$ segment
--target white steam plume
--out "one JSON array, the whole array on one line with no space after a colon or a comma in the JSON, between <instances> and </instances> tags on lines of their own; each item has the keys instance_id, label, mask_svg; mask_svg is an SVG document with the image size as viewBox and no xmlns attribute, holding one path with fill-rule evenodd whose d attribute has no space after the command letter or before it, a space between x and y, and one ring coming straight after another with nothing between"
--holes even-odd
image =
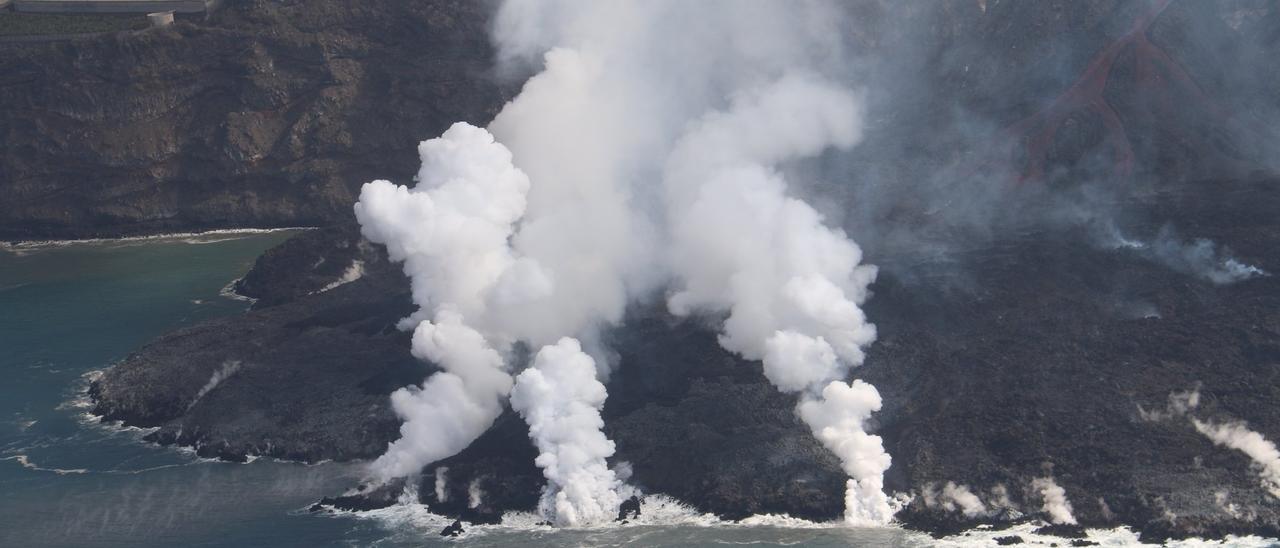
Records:
<instances>
[{"instance_id":1,"label":"white steam plume","mask_svg":"<svg viewBox=\"0 0 1280 548\"><path fill-rule=\"evenodd\" d=\"M201 399L217 387L224 381L239 371L242 365L239 360L229 360L223 362L219 368L213 372L210 378L206 383L197 393L187 407L188 411L194 407Z\"/></svg>"},{"instance_id":2,"label":"white steam plume","mask_svg":"<svg viewBox=\"0 0 1280 548\"><path fill-rule=\"evenodd\" d=\"M846 520L855 525L884 525L895 512L883 489L883 475L891 463L879 437L865 433L866 420L882 405L876 388L862 381L842 382L851 367L861 365L865 357L862 348L876 338L860 307L877 272L873 266L861 265L861 250L841 231L824 226L822 216L807 204L786 194L787 183L775 165L787 160L819 154L828 148L850 148L861 137L861 108L857 95L830 82L806 76L790 75L768 85L739 93L728 111L707 115L681 139L665 172L672 241L671 268L682 286L669 299L669 309L678 316L696 312L727 313L720 345L749 359L762 359L765 376L783 391L804 393L797 411L821 442L839 456L849 477L846 495Z\"/></svg>"},{"instance_id":3,"label":"white steam plume","mask_svg":"<svg viewBox=\"0 0 1280 548\"><path fill-rule=\"evenodd\" d=\"M1246 424L1241 421L1218 423L1211 421L1204 421L1190 415L1189 420L1196 431L1207 437L1216 444L1243 452L1252 460L1260 475L1263 487L1275 497L1280 498L1280 450L1260 433L1249 429ZM1139 405L1139 416L1143 421L1153 422L1186 416L1198 407L1201 401L1200 386L1198 385L1190 391L1169 393L1166 411L1149 411Z\"/></svg>"},{"instance_id":4,"label":"white steam plume","mask_svg":"<svg viewBox=\"0 0 1280 548\"><path fill-rule=\"evenodd\" d=\"M764 361L769 377L787 389L817 391L862 361L861 348L875 337L858 308L875 269L858 267L860 252L842 233L827 229L814 209L786 195L786 184L775 169L783 162L853 145L861 135L861 102L855 93L835 85L818 69L841 66L841 12L825 2L681 1L620 2L508 0L496 16L495 33L502 60L543 66L489 127L534 181L527 214L512 244L516 250L553 270L547 298L504 309L504 317L541 330L527 333L508 325L505 331L544 344L575 331L556 324L563 321L577 329L585 321L617 322L629 297L640 296L673 276L688 283L671 303L675 312L731 311L725 347ZM824 438L858 474L858 507L850 511L864 523L888 521L889 511L879 483L888 459L875 436L855 436L879 400L872 387L843 385L857 397L842 399ZM727 277L739 280L732 295L709 294L701 284L723 289ZM750 240L734 241L740 228Z\"/></svg>"},{"instance_id":5,"label":"white steam plume","mask_svg":"<svg viewBox=\"0 0 1280 548\"><path fill-rule=\"evenodd\" d=\"M885 452L880 437L865 433L864 424L871 413L880 409L880 396L872 386L859 379L848 384L834 380L824 388L820 396L804 396L798 406L799 413L820 441L841 459L845 471L850 477L846 484L845 509L845 520L854 526L875 526L887 524L892 518L895 508L883 491L883 476L891 462L890 456Z\"/></svg>"},{"instance_id":6,"label":"white steam plume","mask_svg":"<svg viewBox=\"0 0 1280 548\"><path fill-rule=\"evenodd\" d=\"M591 446L588 453L543 466L549 492L571 503L546 517L558 523L587 523L601 513L586 509L611 496L599 420L545 421L537 411L577 403L599 415L593 385L609 368L596 344L598 328L619 322L628 302L673 281L678 287L669 304L676 313L728 314L722 341L728 349L762 361L768 378L783 389L805 394L812 429L842 459L851 476L848 515L857 524L883 524L893 512L881 488L889 460L878 437L865 434L865 423L881 402L870 384L842 382L876 334L859 309L876 269L861 265L861 252L843 232L828 228L816 210L791 195L781 171L791 161L853 146L861 138L862 102L859 93L834 83L848 65L842 57L843 10L823 0L786 3L756 0L609 2L578 0L506 0L495 17L494 38L507 69L520 63L540 70L488 126L500 145L479 129L461 125L423 145L423 169L413 190L378 181L367 185L356 211L368 239L386 244L393 260L404 261L420 311L408 323L433 334L437 352L414 348L444 368L420 389L397 393L396 410L407 419L401 438L375 466L385 475L402 475L463 448L491 423L511 385L501 356L517 340L556 355L560 337L576 337L596 360L591 369L573 352L563 359L578 365L553 376L544 372L521 377L519 406L543 455L569 450L549 434ZM470 346L445 339L459 334Z\"/></svg>"},{"instance_id":7,"label":"white steam plume","mask_svg":"<svg viewBox=\"0 0 1280 548\"><path fill-rule=\"evenodd\" d=\"M986 506L977 495L964 485L958 485L953 482L948 482L942 490L943 506L946 510L951 511L959 510L964 516L972 518L988 515Z\"/></svg>"},{"instance_id":8,"label":"white steam plume","mask_svg":"<svg viewBox=\"0 0 1280 548\"><path fill-rule=\"evenodd\" d=\"M442 503L447 502L448 493L447 488L447 479L448 467L436 467L435 476L434 491L437 502Z\"/></svg>"},{"instance_id":9,"label":"white steam plume","mask_svg":"<svg viewBox=\"0 0 1280 548\"><path fill-rule=\"evenodd\" d=\"M1004 484L998 484L991 488L991 495L989 500L993 508L998 511L1003 511L1014 518L1021 517L1022 513L1018 509L1011 499L1008 489Z\"/></svg>"},{"instance_id":10,"label":"white steam plume","mask_svg":"<svg viewBox=\"0 0 1280 548\"><path fill-rule=\"evenodd\" d=\"M980 498L965 485L961 485L948 481L939 494L934 483L927 484L921 491L922 500L926 508L940 508L948 512L960 512L967 517L973 518L989 515L987 508Z\"/></svg>"},{"instance_id":11,"label":"white steam plume","mask_svg":"<svg viewBox=\"0 0 1280 548\"><path fill-rule=\"evenodd\" d=\"M1076 524L1077 522L1073 515L1073 509L1066 496L1065 489L1059 486L1052 477L1035 478L1032 483L1032 488L1039 492L1043 498L1043 505L1042 510L1048 515L1051 522L1055 524Z\"/></svg>"},{"instance_id":12,"label":"white steam plume","mask_svg":"<svg viewBox=\"0 0 1280 548\"><path fill-rule=\"evenodd\" d=\"M618 492L620 483L605 460L614 453L614 444L600 431L604 424L599 412L607 395L604 385L597 380L594 360L582 351L578 340L565 337L556 344L543 347L536 356L533 366L520 374L511 395L511 406L522 415L530 426L530 434L540 453L535 462L543 469L548 482L540 502L540 511L545 516L553 516L557 526L574 526L608 521L615 514L622 499Z\"/></svg>"},{"instance_id":13,"label":"white steam plume","mask_svg":"<svg viewBox=\"0 0 1280 548\"><path fill-rule=\"evenodd\" d=\"M480 507L483 501L484 492L480 485L480 478L475 478L468 484L468 507L474 509Z\"/></svg>"},{"instance_id":14,"label":"white steam plume","mask_svg":"<svg viewBox=\"0 0 1280 548\"><path fill-rule=\"evenodd\" d=\"M477 327L492 324L490 299L496 287L518 264L507 242L523 212L530 180L511 163L511 154L484 130L459 122L438 138L421 143L422 166L413 189L378 180L364 185L355 213L366 239L386 245L390 259L404 263L419 311L402 323L407 327L416 324L412 342L413 355L435 362L443 370L429 377L421 387L404 388L392 394L392 407L402 419L401 435L371 467L381 480L417 473L427 464L460 452L486 430L502 411L502 400L513 384L501 355Z\"/></svg>"},{"instance_id":15,"label":"white steam plume","mask_svg":"<svg viewBox=\"0 0 1280 548\"><path fill-rule=\"evenodd\" d=\"M443 309L433 321L421 321L413 336L413 354L437 364L444 370L429 377L421 388L411 387L398 390L391 395L392 408L403 420L400 439L391 444L386 452L373 463L373 470L383 479L415 474L428 464L453 455L464 449L490 426L502 412L502 400L511 388L512 379L505 369L502 357L488 345L480 333L463 324L460 315Z\"/></svg>"},{"instance_id":16,"label":"white steam plume","mask_svg":"<svg viewBox=\"0 0 1280 548\"><path fill-rule=\"evenodd\" d=\"M1192 419L1193 424L1197 431L1206 436L1216 444L1235 449L1244 453L1253 461L1260 475L1263 487L1275 497L1280 497L1280 453L1274 444L1259 433L1249 429L1242 423L1238 422L1218 424Z\"/></svg>"},{"instance_id":17,"label":"white steam plume","mask_svg":"<svg viewBox=\"0 0 1280 548\"><path fill-rule=\"evenodd\" d=\"M417 322L412 341L413 355L437 363L443 370L427 379L423 385L393 392L392 407L404 420L400 437L372 466L380 479L414 474L427 464L458 453L485 431L503 410L503 400L514 386L500 350L516 340L536 343L552 333L578 330L608 313L592 307L606 300L625 300L607 288L605 300L555 291L557 281L581 275L599 282L602 275L546 268L519 248L522 241L533 256L573 262L575 258L549 252L536 237L518 239L513 250L514 225L523 218L529 179L511 163L511 154L486 131L459 122L438 139L427 141L419 148L424 162L413 190L382 181L366 184L355 210L366 238L387 245L391 260L402 261L413 283L413 296L420 309L407 323ZM548 515L560 524L573 525L605 519L617 506L616 484L603 459L612 453L612 445L600 432L599 409L606 393L596 378L595 362L581 352L576 340L567 339L582 359L570 361L570 367L554 367L556 351L569 343L545 347L534 369L523 375L516 408L531 422L533 440L552 457L540 459L550 481ZM554 413L585 402L597 420L555 420ZM596 460L599 451L577 458L591 444L604 445L608 450ZM584 442L564 449L556 465L555 446L572 440ZM524 218L524 229L537 228L542 216ZM553 382L538 382L544 361ZM518 311L546 310L549 319Z\"/></svg>"}]
</instances>

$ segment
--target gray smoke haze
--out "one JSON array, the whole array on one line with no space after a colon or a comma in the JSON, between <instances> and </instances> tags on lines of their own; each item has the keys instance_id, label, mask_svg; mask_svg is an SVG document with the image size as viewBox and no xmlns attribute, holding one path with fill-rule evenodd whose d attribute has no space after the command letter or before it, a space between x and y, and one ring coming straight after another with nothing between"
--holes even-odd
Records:
<instances>
[{"instance_id":1,"label":"gray smoke haze","mask_svg":"<svg viewBox=\"0 0 1280 548\"><path fill-rule=\"evenodd\" d=\"M1071 10L1057 16L1034 2L851 2L844 7L855 16L845 34L857 55L847 76L865 89L867 118L863 144L845 153L834 153L792 168L807 175L796 179L801 197L814 197L820 211L851 233L873 261L907 283L963 274L965 253L996 239L1119 221L1123 225L1174 222L1142 213L1151 197L1192 180L1242 178L1275 169L1279 102L1271 91L1280 83L1280 70L1262 60L1274 54L1266 30L1280 15L1275 3L1229 0L1173 1L1146 33L1154 45L1185 64L1193 81L1132 82L1132 57L1119 58L1104 100L1124 118L1125 134L1111 136L1084 99L1056 126L1045 126L1046 111L1081 78L1085 67L1105 45L1121 37L1136 17L1157 4L1145 1L1095 5L1096 13ZM1249 268L1223 264L1229 255L1217 264L1191 267L1219 279L1240 278ZM1037 162L1025 147L1039 129L1054 129L1045 158ZM1116 155L1117 137L1124 137L1133 154L1131 170L1122 169ZM1038 167L1042 177L1023 180Z\"/></svg>"},{"instance_id":2,"label":"gray smoke haze","mask_svg":"<svg viewBox=\"0 0 1280 548\"><path fill-rule=\"evenodd\" d=\"M1131 252L1176 271L1197 277L1215 284L1224 285L1270 274L1259 268L1241 262L1230 256L1228 251L1206 238L1183 240L1171 226L1166 225L1149 241L1126 237L1113 225L1108 225L1101 232L1099 239L1102 245L1113 249Z\"/></svg>"}]
</instances>

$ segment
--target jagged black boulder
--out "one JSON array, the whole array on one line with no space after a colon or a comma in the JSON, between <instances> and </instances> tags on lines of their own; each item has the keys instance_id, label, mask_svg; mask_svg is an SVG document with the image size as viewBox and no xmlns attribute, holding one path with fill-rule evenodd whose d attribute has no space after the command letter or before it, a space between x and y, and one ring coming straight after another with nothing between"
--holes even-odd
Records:
<instances>
[{"instance_id":1,"label":"jagged black boulder","mask_svg":"<svg viewBox=\"0 0 1280 548\"><path fill-rule=\"evenodd\" d=\"M465 532L463 525L461 520L456 520L441 530L440 536L445 537L456 537Z\"/></svg>"},{"instance_id":2,"label":"jagged black boulder","mask_svg":"<svg viewBox=\"0 0 1280 548\"><path fill-rule=\"evenodd\" d=\"M641 512L641 502L638 496L633 496L622 502L619 507L618 516L615 521L621 522L625 522L630 519L635 519L639 517Z\"/></svg>"}]
</instances>

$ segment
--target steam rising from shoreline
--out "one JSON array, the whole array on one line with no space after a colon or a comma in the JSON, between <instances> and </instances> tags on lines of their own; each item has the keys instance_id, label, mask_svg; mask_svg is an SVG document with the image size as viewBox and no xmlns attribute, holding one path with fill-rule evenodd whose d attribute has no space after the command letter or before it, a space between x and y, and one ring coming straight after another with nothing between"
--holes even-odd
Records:
<instances>
[{"instance_id":1,"label":"steam rising from shoreline","mask_svg":"<svg viewBox=\"0 0 1280 548\"><path fill-rule=\"evenodd\" d=\"M796 410L820 441L840 458L847 473L846 519L857 526L887 525L895 510L883 490L883 474L891 464L879 437L865 433L867 419L882 406L876 388L862 381L843 382L850 368L864 363L863 348L877 336L860 308L877 273L874 266L861 265L861 250L840 230L827 227L821 215L805 202L788 196L786 179L776 169L776 163L820 153L829 147L848 149L861 138L862 111L857 95L830 82L802 75L789 74L766 86L739 93L728 110L705 115L679 142L665 171L672 244L670 259L678 290L667 300L671 313L681 316L696 312L726 314L720 345L747 358L763 360L764 375L783 392L804 392Z\"/></svg>"},{"instance_id":2,"label":"steam rising from shoreline","mask_svg":"<svg viewBox=\"0 0 1280 548\"><path fill-rule=\"evenodd\" d=\"M604 424L599 412L607 395L604 385L597 381L595 364L591 357L583 353L577 340L565 337L554 345L545 346L537 355L532 366L520 374L511 396L512 407L522 415L530 426L530 434L540 453L535 462L543 469L549 483L540 502L540 514L553 517L557 526L573 526L605 522L612 518L622 500L618 492L621 484L605 460L614 454L614 445L601 431Z\"/></svg>"},{"instance_id":3,"label":"steam rising from shoreline","mask_svg":"<svg viewBox=\"0 0 1280 548\"><path fill-rule=\"evenodd\" d=\"M504 360L485 334L472 325L492 325L490 300L517 261L507 242L523 211L529 179L511 164L511 154L485 130L458 122L440 137L420 144L422 164L414 189L379 180L365 185L354 211L367 240L386 245L390 259L404 264L419 311L402 323L402 327L413 327L412 352L417 357L435 362L442 369L419 386L401 389L392 394L392 407L402 419L401 436L371 467L382 480L414 474L428 464L461 451L487 429L502 411L502 400L513 385Z\"/></svg>"},{"instance_id":4,"label":"steam rising from shoreline","mask_svg":"<svg viewBox=\"0 0 1280 548\"><path fill-rule=\"evenodd\" d=\"M1048 516L1050 521L1055 524L1076 524L1077 520L1073 515L1073 509L1066 497L1065 489L1058 485L1052 477L1035 478L1032 483L1032 488L1043 497L1043 510Z\"/></svg>"},{"instance_id":5,"label":"steam rising from shoreline","mask_svg":"<svg viewBox=\"0 0 1280 548\"><path fill-rule=\"evenodd\" d=\"M413 190L379 180L364 186L356 212L366 238L387 245L392 260L404 262L419 310L402 325L415 328L413 353L442 367L420 387L397 391L392 403L404 422L401 436L373 466L381 478L403 476L465 448L501 414L505 395L529 425L547 483L540 510L557 525L584 525L611 518L624 487L606 462L614 447L601 431L608 353L597 344L599 328L619 323L628 303L669 289L668 306L673 314L723 318L722 347L762 363L766 377L781 390L802 394L797 412L823 443L840 457L849 476L846 517L858 525L885 525L895 510L883 492L883 475L890 462L879 437L866 433L867 422L882 403L875 387L860 381L844 382L851 368L861 365L876 332L860 308L877 273L851 239L791 192L787 163L855 146L863 136L863 94L841 83L843 11L824 1L607 2L507 0L495 18L494 38L507 71L523 66L540 69L484 130L461 123L420 147L423 165ZM540 349L531 367L512 380L509 350L518 342Z\"/></svg>"}]
</instances>

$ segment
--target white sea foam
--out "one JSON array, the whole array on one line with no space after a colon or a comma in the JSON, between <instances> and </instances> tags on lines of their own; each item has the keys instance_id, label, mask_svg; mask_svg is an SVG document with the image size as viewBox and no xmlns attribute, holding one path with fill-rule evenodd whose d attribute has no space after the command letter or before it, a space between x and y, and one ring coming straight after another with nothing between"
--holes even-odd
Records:
<instances>
[{"instance_id":1,"label":"white sea foam","mask_svg":"<svg viewBox=\"0 0 1280 548\"><path fill-rule=\"evenodd\" d=\"M938 539L932 539L919 532L921 545L947 547L994 546L996 538L1012 536L1020 537L1024 542L1023 546L1069 546L1071 541L1055 536L1034 533L1038 529L1046 524L1037 521L1022 524L1006 529L999 530L988 527L978 527L963 533ZM1110 529L1086 529L1086 539L1102 546L1161 546L1158 544L1145 544L1140 542L1138 533L1127 527L1119 527ZM1266 539L1254 536L1229 536L1221 540L1188 539L1167 541L1163 546L1178 547L1189 547L1210 546L1251 547L1276 546L1276 539Z\"/></svg>"},{"instance_id":2,"label":"white sea foam","mask_svg":"<svg viewBox=\"0 0 1280 548\"><path fill-rule=\"evenodd\" d=\"M851 527L847 522L841 521L817 522L795 517L785 514L761 514L748 517L736 522L717 521L714 525L754 527L789 528L797 529L843 529Z\"/></svg>"},{"instance_id":3,"label":"white sea foam","mask_svg":"<svg viewBox=\"0 0 1280 548\"><path fill-rule=\"evenodd\" d=\"M146 242L165 240L176 240L192 244L202 244L233 240L237 238L207 239L221 235L229 235L244 236L279 232L312 230L317 227L305 227L301 227L223 229L195 232L165 233L151 235L114 238L102 238L55 240L40 240L0 241L0 251L21 252L45 248L62 247L77 245L113 243Z\"/></svg>"},{"instance_id":4,"label":"white sea foam","mask_svg":"<svg viewBox=\"0 0 1280 548\"><path fill-rule=\"evenodd\" d=\"M82 427L91 428L110 436L121 435L127 436L141 443L145 436L160 429L156 427L141 427L126 425L121 421L106 421L103 416L93 413L94 402L89 393L89 386L103 375L106 370L90 370L82 374L77 382L72 386L69 397L56 407L57 410L76 411L73 416Z\"/></svg>"},{"instance_id":5,"label":"white sea foam","mask_svg":"<svg viewBox=\"0 0 1280 548\"><path fill-rule=\"evenodd\" d=\"M594 531L676 527L723 528L818 529L842 530L850 528L843 520L816 522L784 515L765 514L751 516L738 521L725 521L711 514L702 513L671 497L663 495L647 495L642 500L640 517L623 523L611 522L579 528L554 528L548 525L543 517L531 512L507 512L499 525L467 525L461 540L495 534L518 532L535 532L541 534L590 530ZM908 541L905 546L934 546L949 547L994 546L996 538L1014 536L1022 538L1026 546L1067 546L1070 541L1060 537L1035 533L1047 522L1037 520L1002 529L981 525L956 535L935 539L922 532L904 531ZM454 522L454 518L433 513L427 505L410 502L411 496L399 504L383 509L361 512L337 511L333 514L378 521L409 539L435 536L442 529ZM1188 539L1168 542L1166 546L1180 547L1223 546L1246 548L1276 546L1276 540L1253 536L1229 536L1221 540ZM1139 542L1137 532L1126 526L1108 529L1086 529L1086 538L1103 546L1158 546ZM892 524L887 528L900 529L900 525Z\"/></svg>"},{"instance_id":6,"label":"white sea foam","mask_svg":"<svg viewBox=\"0 0 1280 548\"><path fill-rule=\"evenodd\" d=\"M528 531L554 532L559 531L596 531L629 528L678 527L752 527L806 529L848 529L844 521L816 522L784 515L771 514L751 516L739 521L725 521L712 514L700 512L674 498L661 494L644 496L641 501L641 511L638 517L624 522L604 521L576 527L551 527L543 516L532 512L506 512L500 523L491 525L468 525L463 537L480 536L497 532ZM455 518L434 514L428 505L413 502L414 498L410 497L391 507L368 511L334 511L335 515L345 515L380 521L391 530L416 529L419 534L434 534L453 522Z\"/></svg>"},{"instance_id":7,"label":"white sea foam","mask_svg":"<svg viewBox=\"0 0 1280 548\"><path fill-rule=\"evenodd\" d=\"M28 455L22 454L0 458L0 461L15 461L25 468L30 470L42 472L48 472L60 475L74 475L85 474L89 472L87 469L66 469L41 467L33 462Z\"/></svg>"},{"instance_id":8,"label":"white sea foam","mask_svg":"<svg viewBox=\"0 0 1280 548\"><path fill-rule=\"evenodd\" d=\"M219 295L224 298L251 303L251 304L257 301L257 299L240 294L235 290L236 284L244 278L236 278L231 281L219 291Z\"/></svg>"},{"instance_id":9,"label":"white sea foam","mask_svg":"<svg viewBox=\"0 0 1280 548\"><path fill-rule=\"evenodd\" d=\"M85 410L92 409L94 405L93 401L88 392L89 386L100 378L104 374L104 370L91 370L82 373L77 381L71 386L70 396L57 406L55 410Z\"/></svg>"}]
</instances>

